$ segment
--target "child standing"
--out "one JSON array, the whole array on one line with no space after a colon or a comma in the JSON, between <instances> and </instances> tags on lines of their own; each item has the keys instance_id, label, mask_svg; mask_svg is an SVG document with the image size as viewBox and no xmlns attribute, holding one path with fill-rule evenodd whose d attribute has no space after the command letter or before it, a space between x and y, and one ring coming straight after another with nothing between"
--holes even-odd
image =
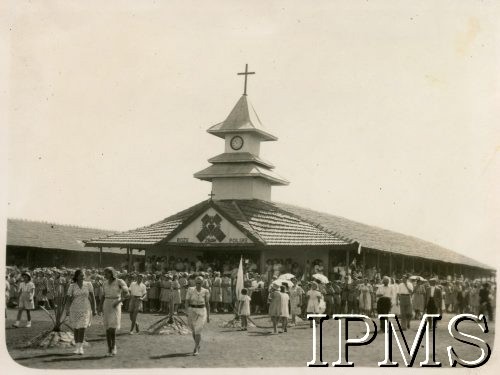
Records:
<instances>
[{"instance_id":1,"label":"child standing","mask_svg":"<svg viewBox=\"0 0 500 375\"><path fill-rule=\"evenodd\" d=\"M18 312L16 321L14 325L15 329L19 327L22 314L23 310L26 310L27 318L27 322L26 327L29 328L31 327L31 316L30 311L35 309L34 302L35 286L31 279L31 275L27 272L22 273L23 282L20 283L19 290Z\"/></svg>"},{"instance_id":2,"label":"child standing","mask_svg":"<svg viewBox=\"0 0 500 375\"><path fill-rule=\"evenodd\" d=\"M283 332L287 332L288 318L289 320L290 315L289 310L289 306L290 298L288 294L284 285L280 285L281 301L281 312L280 317L282 324L282 328Z\"/></svg>"},{"instance_id":3,"label":"child standing","mask_svg":"<svg viewBox=\"0 0 500 375\"><path fill-rule=\"evenodd\" d=\"M250 314L250 303L251 299L248 295L248 290L244 288L244 289L241 290L241 294L239 298L238 313L241 319L241 329L242 331L246 331L248 326L248 318Z\"/></svg>"}]
</instances>

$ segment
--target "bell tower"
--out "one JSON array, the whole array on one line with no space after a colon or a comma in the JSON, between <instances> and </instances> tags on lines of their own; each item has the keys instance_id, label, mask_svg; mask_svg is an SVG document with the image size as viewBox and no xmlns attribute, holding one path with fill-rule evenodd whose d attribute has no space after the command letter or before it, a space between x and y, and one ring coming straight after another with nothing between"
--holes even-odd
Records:
<instances>
[{"instance_id":1,"label":"bell tower","mask_svg":"<svg viewBox=\"0 0 500 375\"><path fill-rule=\"evenodd\" d=\"M288 181L274 172L274 166L260 157L260 143L266 141L277 141L277 138L265 129L247 97L247 77L256 72L248 72L248 63L244 72L237 75L244 75L244 92L228 116L224 121L209 128L207 132L225 140L225 147L224 152L208 160L212 165L205 169L194 174L195 178L212 182L212 192L214 200L233 199L254 199L271 200L271 186L276 185L289 185Z\"/></svg>"}]
</instances>

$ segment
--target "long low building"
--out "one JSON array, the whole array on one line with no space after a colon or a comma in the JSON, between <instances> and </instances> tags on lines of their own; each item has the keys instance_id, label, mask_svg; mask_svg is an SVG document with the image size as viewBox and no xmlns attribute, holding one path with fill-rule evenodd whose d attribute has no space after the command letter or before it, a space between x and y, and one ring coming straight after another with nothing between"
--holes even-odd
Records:
<instances>
[{"instance_id":1,"label":"long low building","mask_svg":"<svg viewBox=\"0 0 500 375\"><path fill-rule=\"evenodd\" d=\"M207 200L151 225L89 241L87 245L99 247L122 247L145 250L146 256L180 257L194 260L199 256L205 257L209 255L222 257L233 254L255 259L263 271L267 260L289 258L302 265L308 260L320 259L331 274L334 265L349 264L355 259L367 266L375 266L386 274L408 270L449 275L460 274L470 278L494 276L494 269L473 259L432 243L410 236L349 220L344 218L291 205L254 199L256 200Z\"/></svg>"},{"instance_id":2,"label":"long low building","mask_svg":"<svg viewBox=\"0 0 500 375\"><path fill-rule=\"evenodd\" d=\"M311 260L321 260L327 272L331 273L334 267L340 264L352 264L353 260L365 266L376 266L385 274L408 270L445 275L464 275L470 277L491 277L494 273L494 269L473 259L429 242L414 237L367 225L333 215L271 201L271 190L272 186L289 185L288 181L275 172L273 164L260 157L260 142L277 141L276 137L265 129L249 101L245 91L225 120L209 128L207 132L225 140L224 152L208 160L212 165L194 174L195 178L212 183L212 192L209 199L158 222L141 228L89 240L85 246L100 247L125 247L130 250L145 250L146 256L171 257L194 260L199 256L224 258L232 254L253 258L263 272L268 261L274 259L290 259L302 265Z\"/></svg>"},{"instance_id":3,"label":"long low building","mask_svg":"<svg viewBox=\"0 0 500 375\"><path fill-rule=\"evenodd\" d=\"M36 221L16 219L7 219L7 229L6 264L32 268L39 267L57 267L61 266L70 267L88 267L111 266L119 267L124 263L128 265L127 250L119 247L110 247L104 252L97 247L85 247L84 240L89 238L107 236L116 233L115 231L104 230Z\"/></svg>"}]
</instances>

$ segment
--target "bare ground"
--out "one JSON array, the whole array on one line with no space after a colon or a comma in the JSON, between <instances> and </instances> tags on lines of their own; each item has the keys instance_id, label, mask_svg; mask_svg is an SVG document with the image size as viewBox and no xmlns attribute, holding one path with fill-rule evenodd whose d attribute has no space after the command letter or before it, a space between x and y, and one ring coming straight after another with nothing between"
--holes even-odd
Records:
<instances>
[{"instance_id":1,"label":"bare ground","mask_svg":"<svg viewBox=\"0 0 500 375\"><path fill-rule=\"evenodd\" d=\"M99 316L87 332L86 337L90 345L83 356L72 355L73 349L28 349L24 348L28 340L51 326L48 318L43 312L37 311L33 312L33 328L10 328L15 318L16 310L9 310L6 325L6 337L8 350L12 358L20 364L28 367L49 369L130 368L154 368L177 367L181 368L218 367L305 367L312 357L312 333L307 321L289 329L287 333L272 335L271 323L267 316L257 316L252 318L258 326L245 332L230 328L220 328L221 322L230 320L232 316L228 314L212 315L210 323L205 328L199 357L192 357L193 341L191 335L149 335L145 333L134 335L128 335L129 319L125 312L122 316L122 328L117 338L118 354L114 357L106 357L106 344L103 328ZM449 366L446 347L452 344L458 354L469 360L479 357L481 351L473 346L461 343L450 337L446 328L451 315L445 315L439 324L436 334L436 356L445 368ZM349 358L356 366L377 367L377 362L382 361L384 357L384 334L378 334L376 338L370 345L350 348ZM336 361L338 354L338 322L330 320L324 323L323 334L323 360L329 362ZM476 324L466 322L462 324L465 330L471 334L482 338L492 346L494 339L494 323L488 323L489 333L484 334ZM142 330L161 317L155 314L141 314L139 319ZM364 325L353 323L349 330L349 336L360 337L364 335ZM409 346L412 342L419 322L413 321L411 330L405 332ZM425 357L424 341L418 354L415 366ZM400 366L404 366L401 355L394 345L394 360L400 362Z\"/></svg>"}]
</instances>

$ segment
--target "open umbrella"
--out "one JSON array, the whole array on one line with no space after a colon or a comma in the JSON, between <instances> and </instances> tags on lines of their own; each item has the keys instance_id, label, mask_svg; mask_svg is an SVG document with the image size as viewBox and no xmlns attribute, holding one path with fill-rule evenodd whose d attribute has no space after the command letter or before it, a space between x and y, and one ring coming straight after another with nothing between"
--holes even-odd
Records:
<instances>
[{"instance_id":1,"label":"open umbrella","mask_svg":"<svg viewBox=\"0 0 500 375\"><path fill-rule=\"evenodd\" d=\"M296 275L294 275L290 273L286 273L281 275L277 278L280 279L290 280L296 277L294 276Z\"/></svg>"},{"instance_id":2,"label":"open umbrella","mask_svg":"<svg viewBox=\"0 0 500 375\"><path fill-rule=\"evenodd\" d=\"M283 279L278 279L274 281L273 280L273 284L275 284L279 286L283 285L287 285L289 287L293 286L293 282L289 280Z\"/></svg>"},{"instance_id":3,"label":"open umbrella","mask_svg":"<svg viewBox=\"0 0 500 375\"><path fill-rule=\"evenodd\" d=\"M426 279L420 276L410 276L409 279L411 280L415 280L426 281Z\"/></svg>"},{"instance_id":4,"label":"open umbrella","mask_svg":"<svg viewBox=\"0 0 500 375\"><path fill-rule=\"evenodd\" d=\"M312 275L312 278L317 280L321 282L323 284L325 284L329 282L328 278L325 275L317 273L317 274Z\"/></svg>"}]
</instances>

